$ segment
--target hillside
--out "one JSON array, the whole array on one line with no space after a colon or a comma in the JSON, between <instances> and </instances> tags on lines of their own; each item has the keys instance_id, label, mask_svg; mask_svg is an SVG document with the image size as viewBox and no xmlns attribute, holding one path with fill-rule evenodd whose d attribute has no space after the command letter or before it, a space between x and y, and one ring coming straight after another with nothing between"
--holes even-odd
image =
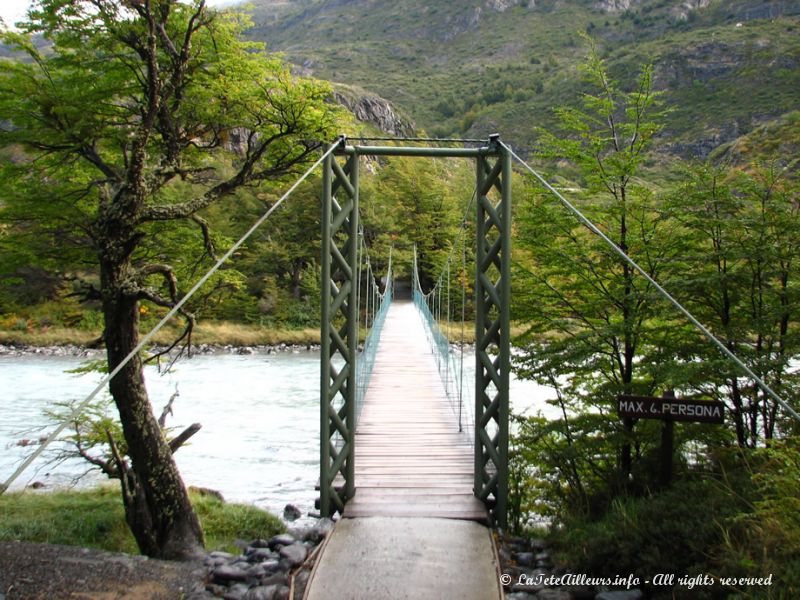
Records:
<instances>
[{"instance_id":1,"label":"hillside","mask_svg":"<svg viewBox=\"0 0 800 600\"><path fill-rule=\"evenodd\" d=\"M669 0L463 0L448 1L397 0L256 0L251 6L255 26L248 34L285 53L301 70L329 80L362 87L391 101L431 135L482 136L498 130L519 147L531 146L534 127L552 124L552 107L573 102L581 92L577 69L587 50L580 34L587 31L601 46L614 76L628 81L643 61L654 61L657 86L672 109L661 150L681 157L706 156L717 146L733 140L798 107L797 91L800 87L800 4L783 0L688 0L680 3Z\"/></svg>"}]
</instances>

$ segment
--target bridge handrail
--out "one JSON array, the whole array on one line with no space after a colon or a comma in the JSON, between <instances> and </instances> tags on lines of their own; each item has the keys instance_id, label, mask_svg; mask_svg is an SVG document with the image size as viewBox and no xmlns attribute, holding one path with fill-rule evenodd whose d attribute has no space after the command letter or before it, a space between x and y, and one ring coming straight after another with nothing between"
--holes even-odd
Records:
<instances>
[{"instance_id":1,"label":"bridge handrail","mask_svg":"<svg viewBox=\"0 0 800 600\"><path fill-rule=\"evenodd\" d=\"M464 380L463 351L463 339L461 350L461 361L457 362L454 354L451 350L450 342L430 308L429 304L435 297L435 293L441 282L441 278L435 289L426 294L422 291L419 279L416 247L414 247L413 262L413 303L423 318L427 338L432 350L442 382L454 413L458 420L459 431L463 431L466 424L468 432L474 428L474 420L470 418L471 412L464 409L464 398L470 398L471 394L465 394L464 389L469 386ZM474 442L471 435L470 440Z\"/></svg>"},{"instance_id":2,"label":"bridge handrail","mask_svg":"<svg viewBox=\"0 0 800 600\"><path fill-rule=\"evenodd\" d=\"M392 248L390 246L389 260L384 290L382 294L379 287L375 282L369 262L367 272L371 293L367 295L367 308L365 318L365 325L369 330L366 336L359 358L356 362L357 376L356 409L356 420L359 417L374 366L378 344L388 310L393 298ZM372 298L371 307L374 312L370 322L370 298ZM374 310L377 303L378 309Z\"/></svg>"}]
</instances>

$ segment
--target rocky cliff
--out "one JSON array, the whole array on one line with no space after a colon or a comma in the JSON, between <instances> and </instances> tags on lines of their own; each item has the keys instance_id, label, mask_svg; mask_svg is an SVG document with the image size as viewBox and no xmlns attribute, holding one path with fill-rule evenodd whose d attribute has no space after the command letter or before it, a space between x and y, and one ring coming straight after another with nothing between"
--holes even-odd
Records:
<instances>
[{"instance_id":1,"label":"rocky cliff","mask_svg":"<svg viewBox=\"0 0 800 600\"><path fill-rule=\"evenodd\" d=\"M334 99L349 111L360 121L373 125L385 133L398 136L412 136L414 132L414 123L400 114L390 102L374 94L354 86L336 85L334 91Z\"/></svg>"}]
</instances>

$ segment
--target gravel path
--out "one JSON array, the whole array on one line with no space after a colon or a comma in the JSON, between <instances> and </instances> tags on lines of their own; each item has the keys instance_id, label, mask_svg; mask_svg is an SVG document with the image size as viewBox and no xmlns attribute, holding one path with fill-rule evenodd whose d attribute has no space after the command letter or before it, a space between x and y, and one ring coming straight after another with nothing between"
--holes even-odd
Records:
<instances>
[{"instance_id":1,"label":"gravel path","mask_svg":"<svg viewBox=\"0 0 800 600\"><path fill-rule=\"evenodd\" d=\"M74 599L95 600L172 600L210 597L204 591L205 570L202 563L182 563L154 560L144 557L73 547L21 542L0 542L0 600L70 600Z\"/></svg>"}]
</instances>

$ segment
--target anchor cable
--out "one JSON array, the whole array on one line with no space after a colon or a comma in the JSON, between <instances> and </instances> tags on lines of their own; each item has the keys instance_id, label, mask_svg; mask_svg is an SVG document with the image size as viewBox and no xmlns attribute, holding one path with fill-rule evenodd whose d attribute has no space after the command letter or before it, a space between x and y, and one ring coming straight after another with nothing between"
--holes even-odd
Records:
<instances>
[{"instance_id":1,"label":"anchor cable","mask_svg":"<svg viewBox=\"0 0 800 600\"><path fill-rule=\"evenodd\" d=\"M652 286L696 327L727 357L737 365L768 395L782 407L791 416L800 421L800 414L774 391L740 359L730 350L706 327L697 319L677 300L607 236L576 207L570 202L544 178L515 153L508 145L500 141L500 145L521 165L532 175L549 191L558 198L562 205L575 215L578 220L593 233L599 237L621 258L648 281Z\"/></svg>"},{"instance_id":2,"label":"anchor cable","mask_svg":"<svg viewBox=\"0 0 800 600\"><path fill-rule=\"evenodd\" d=\"M128 364L177 313L188 301L230 258L259 227L266 221L313 171L335 150L341 145L338 139L323 154L289 189L281 198L277 201L248 229L246 233L225 252L210 269L170 310L149 333L145 335L137 345L111 372L107 374L88 396L75 407L70 413L42 442L20 465L8 479L0 485L0 494L4 493L10 486L44 451L86 407L108 383L114 377Z\"/></svg>"}]
</instances>

